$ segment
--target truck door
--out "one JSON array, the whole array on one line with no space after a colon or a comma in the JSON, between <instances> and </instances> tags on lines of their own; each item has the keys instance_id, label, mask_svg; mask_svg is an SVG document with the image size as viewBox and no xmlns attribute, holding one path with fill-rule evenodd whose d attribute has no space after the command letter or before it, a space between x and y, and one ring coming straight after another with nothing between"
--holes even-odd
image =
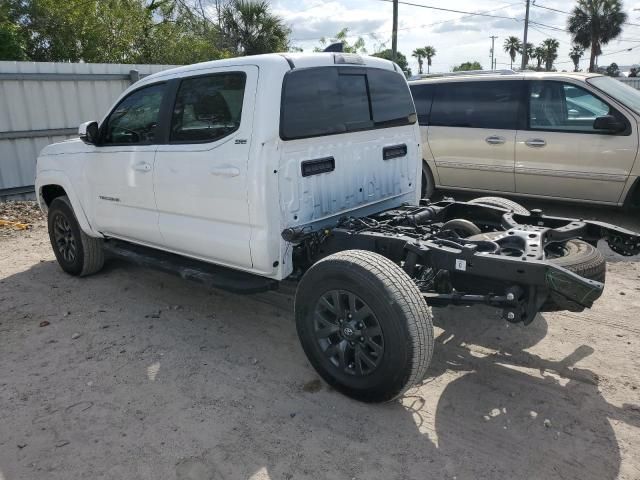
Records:
<instances>
[{"instance_id":1,"label":"truck door","mask_svg":"<svg viewBox=\"0 0 640 480\"><path fill-rule=\"evenodd\" d=\"M254 65L211 70L205 74L179 79L174 107L172 111L168 144L158 146L154 184L159 217L159 228L166 248L181 254L238 268L252 268L250 248L250 225L247 192L247 171L258 70Z\"/></svg>"},{"instance_id":2,"label":"truck door","mask_svg":"<svg viewBox=\"0 0 640 480\"><path fill-rule=\"evenodd\" d=\"M89 215L95 223L96 229L108 235L149 244L161 244L153 184L156 144L158 134L161 106L167 91L167 83L161 83L140 88L125 97L111 112L101 127L101 138L98 146L92 146L84 167Z\"/></svg>"}]
</instances>

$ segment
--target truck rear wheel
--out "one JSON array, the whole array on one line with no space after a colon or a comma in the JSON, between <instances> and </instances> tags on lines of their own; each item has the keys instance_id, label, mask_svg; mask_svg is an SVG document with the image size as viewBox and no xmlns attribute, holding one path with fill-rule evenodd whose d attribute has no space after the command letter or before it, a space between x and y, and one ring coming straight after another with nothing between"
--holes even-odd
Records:
<instances>
[{"instance_id":1,"label":"truck rear wheel","mask_svg":"<svg viewBox=\"0 0 640 480\"><path fill-rule=\"evenodd\" d=\"M433 329L431 312L417 287L399 266L379 254L360 250L347 250L322 259L311 267L303 277L296 292L295 305L296 326L302 346L310 362L325 381L339 391L355 399L368 402L382 402L394 400L424 378L433 352Z\"/></svg>"},{"instance_id":2,"label":"truck rear wheel","mask_svg":"<svg viewBox=\"0 0 640 480\"><path fill-rule=\"evenodd\" d=\"M102 239L91 237L85 234L80 227L70 202L67 196L55 197L48 209L48 228L50 240L54 253L59 264L64 271L74 276L83 276L95 273L103 267L104 261L104 255L102 245Z\"/></svg>"}]
</instances>

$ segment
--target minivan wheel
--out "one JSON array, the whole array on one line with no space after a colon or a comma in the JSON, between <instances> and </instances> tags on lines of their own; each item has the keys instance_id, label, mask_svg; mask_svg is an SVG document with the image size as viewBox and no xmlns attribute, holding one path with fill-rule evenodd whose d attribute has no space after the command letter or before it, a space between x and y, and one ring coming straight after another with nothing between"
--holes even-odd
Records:
<instances>
[{"instance_id":1,"label":"minivan wheel","mask_svg":"<svg viewBox=\"0 0 640 480\"><path fill-rule=\"evenodd\" d=\"M429 199L433 196L435 189L435 184L433 175L430 168L427 163L423 159L422 166L422 175L421 194L421 198L425 199Z\"/></svg>"},{"instance_id":2,"label":"minivan wheel","mask_svg":"<svg viewBox=\"0 0 640 480\"><path fill-rule=\"evenodd\" d=\"M379 254L358 250L347 250L322 259L311 267L303 277L296 292L295 313L298 335L307 358L323 379L337 390L355 399L368 402L381 402L390 401L400 396L409 388L424 378L432 355L434 341L431 312L416 286L399 266Z\"/></svg>"},{"instance_id":3,"label":"minivan wheel","mask_svg":"<svg viewBox=\"0 0 640 480\"><path fill-rule=\"evenodd\" d=\"M54 199L48 209L48 228L50 240L54 253L59 264L64 271L74 276L83 276L95 273L101 269L104 263L104 256L101 239L88 236L81 230L69 200L67 196L62 196Z\"/></svg>"}]
</instances>

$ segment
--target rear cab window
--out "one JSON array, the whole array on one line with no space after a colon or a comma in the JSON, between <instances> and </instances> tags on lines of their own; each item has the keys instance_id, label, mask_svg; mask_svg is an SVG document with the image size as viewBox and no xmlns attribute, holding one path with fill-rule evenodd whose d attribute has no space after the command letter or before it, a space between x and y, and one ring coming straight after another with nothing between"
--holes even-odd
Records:
<instances>
[{"instance_id":1,"label":"rear cab window","mask_svg":"<svg viewBox=\"0 0 640 480\"><path fill-rule=\"evenodd\" d=\"M415 108L406 81L403 76L393 71L373 68L347 67L316 67L289 71L286 75L283 84L280 129L280 135L283 140L290 140L397 126L411 125L416 122Z\"/></svg>"},{"instance_id":2,"label":"rear cab window","mask_svg":"<svg viewBox=\"0 0 640 480\"><path fill-rule=\"evenodd\" d=\"M181 81L177 94L172 114L170 132L170 143L187 143L212 142L223 138L236 131L240 126L246 79L246 74L242 72L226 72L197 77L187 78Z\"/></svg>"}]
</instances>

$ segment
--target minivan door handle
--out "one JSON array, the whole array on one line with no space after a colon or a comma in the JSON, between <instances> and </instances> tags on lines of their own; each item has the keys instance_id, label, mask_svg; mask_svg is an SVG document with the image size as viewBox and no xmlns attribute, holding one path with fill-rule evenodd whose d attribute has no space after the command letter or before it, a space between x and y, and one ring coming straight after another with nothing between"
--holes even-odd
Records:
<instances>
[{"instance_id":1,"label":"minivan door handle","mask_svg":"<svg viewBox=\"0 0 640 480\"><path fill-rule=\"evenodd\" d=\"M485 139L485 140L488 144L493 145L497 145L504 144L506 140L505 139L504 137L498 136L490 136Z\"/></svg>"},{"instance_id":2,"label":"minivan door handle","mask_svg":"<svg viewBox=\"0 0 640 480\"><path fill-rule=\"evenodd\" d=\"M537 138L533 138L535 139L529 139L525 141L525 144L530 147L536 148L540 148L546 146L546 141L543 139Z\"/></svg>"},{"instance_id":3,"label":"minivan door handle","mask_svg":"<svg viewBox=\"0 0 640 480\"><path fill-rule=\"evenodd\" d=\"M230 177L235 177L240 174L240 170L235 167L218 167L210 169L210 174L215 176Z\"/></svg>"}]
</instances>

